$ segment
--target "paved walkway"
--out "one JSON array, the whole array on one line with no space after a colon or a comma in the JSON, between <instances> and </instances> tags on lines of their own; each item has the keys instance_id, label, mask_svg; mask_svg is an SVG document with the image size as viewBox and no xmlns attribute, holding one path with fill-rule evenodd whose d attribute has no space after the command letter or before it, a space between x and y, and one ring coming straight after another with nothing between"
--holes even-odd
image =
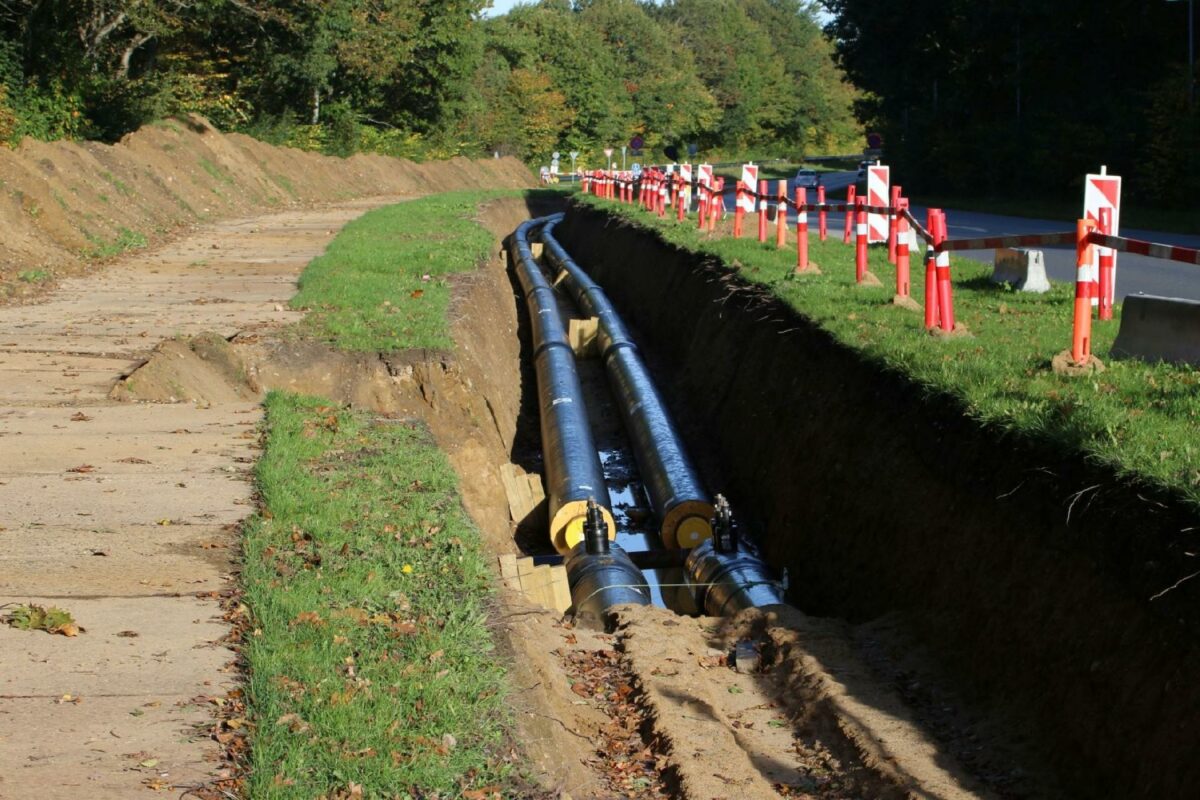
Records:
<instances>
[{"instance_id":1,"label":"paved walkway","mask_svg":"<svg viewBox=\"0 0 1200 800\"><path fill-rule=\"evenodd\" d=\"M182 788L214 779L220 767L215 744L206 735L212 720L208 702L238 684L231 650L219 643L228 630L213 594L228 587L234 565L237 523L252 511L250 472L256 453L260 407L246 403L213 406L122 404L107 399L108 391L162 339L212 330L223 335L292 321L300 315L283 309L303 266L323 249L342 225L384 200L376 199L320 210L287 212L217 224L153 253L133 257L94 276L68 281L45 304L0 309L0 604L32 602L66 608L87 631L73 638L0 626L0 798L123 798L144 794L150 782Z\"/></svg>"}]
</instances>

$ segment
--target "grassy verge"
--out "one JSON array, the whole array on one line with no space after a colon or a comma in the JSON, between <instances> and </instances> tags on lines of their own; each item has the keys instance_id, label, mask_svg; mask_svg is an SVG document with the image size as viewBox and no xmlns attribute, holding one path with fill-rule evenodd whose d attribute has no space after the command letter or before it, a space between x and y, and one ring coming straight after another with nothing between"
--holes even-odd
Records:
<instances>
[{"instance_id":1,"label":"grassy verge","mask_svg":"<svg viewBox=\"0 0 1200 800\"><path fill-rule=\"evenodd\" d=\"M414 348L449 349L453 346L444 319L450 300L450 274L473 268L486 254L493 239L490 233L470 219L479 203L514 191L464 192L444 194L371 211L346 226L323 255L311 262L301 276L299 293L290 301L293 308L309 311L300 326L301 334L324 340L346 350L386 352Z\"/></svg>"},{"instance_id":2,"label":"grassy verge","mask_svg":"<svg viewBox=\"0 0 1200 800\"><path fill-rule=\"evenodd\" d=\"M518 783L506 746L505 676L487 622L492 583L482 541L461 505L454 473L423 427L335 407L326 400L274 392L267 398L266 447L256 473L262 508L245 530L244 600L252 623L244 638L249 681L245 695L252 742L246 795L254 798L493 797ZM451 347L446 320L450 273L473 268L489 247L491 235L468 219L489 195L441 195L375 211L349 226L306 271L297 305L313 309L299 329L347 350L393 350L411 347Z\"/></svg>"},{"instance_id":3,"label":"grassy verge","mask_svg":"<svg viewBox=\"0 0 1200 800\"><path fill-rule=\"evenodd\" d=\"M1071 448L1131 476L1175 491L1200 507L1200 439L1195 432L1200 409L1200 372L1190 367L1112 360L1108 355L1120 321L1094 324L1093 352L1108 364L1107 372L1085 379L1062 378L1050 372L1049 359L1070 344L1073 288L1062 284L1042 296L1016 293L990 283L990 267L964 258L953 262L956 317L975 334L972 338L937 340L924 332L922 315L890 306L895 274L883 250L872 248L869 265L885 286L863 289L854 285L854 250L837 239L811 243L810 258L825 274L794 278L795 242L782 252L751 239L708 239L698 234L693 225L658 219L634 207L580 197L657 230L670 242L718 256L728 264L739 264L742 277L765 286L844 343L936 390L958 397L971 414L984 421ZM923 298L923 269L918 257L912 264L912 296Z\"/></svg>"},{"instance_id":4,"label":"grassy verge","mask_svg":"<svg viewBox=\"0 0 1200 800\"><path fill-rule=\"evenodd\" d=\"M330 407L323 400L273 392L267 399L267 448L256 470L264 508L245 533L245 600L255 625L244 650L251 669L247 700L254 728L249 796L257 798L351 797L355 784L372 797L449 797L505 779L507 769L502 754L504 683L485 620L491 584L478 535L461 506L453 472L423 428Z\"/></svg>"}]
</instances>

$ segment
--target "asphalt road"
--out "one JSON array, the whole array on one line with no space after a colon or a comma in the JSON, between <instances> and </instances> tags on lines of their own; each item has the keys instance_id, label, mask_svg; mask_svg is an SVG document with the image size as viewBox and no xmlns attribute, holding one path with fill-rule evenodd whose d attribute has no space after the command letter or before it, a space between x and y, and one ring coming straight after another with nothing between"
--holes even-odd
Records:
<instances>
[{"instance_id":1,"label":"asphalt road","mask_svg":"<svg viewBox=\"0 0 1200 800\"><path fill-rule=\"evenodd\" d=\"M1117 257L1116 292L1118 299L1137 293L1200 300L1200 267L1120 252ZM1044 220L946 209L950 238L974 238L988 236L1035 234L1074 230L1075 220ZM1074 248L1043 248L1048 275L1052 281L1069 282L1074 281L1075 261ZM1131 238L1200 249L1200 236L1123 228L1121 234ZM830 203L844 199L844 191L854 180L855 172L822 173L822 179ZM963 257L991 263L994 259L994 250L954 252L954 258ZM840 235L844 224L844 215L830 212L828 224L830 235ZM924 222L926 207L913 205L913 214ZM815 231L816 221L810 215L810 227ZM793 182L789 181L789 194L794 192ZM809 189L810 199L815 200L815 191ZM727 203L732 207L732 198Z\"/></svg>"}]
</instances>

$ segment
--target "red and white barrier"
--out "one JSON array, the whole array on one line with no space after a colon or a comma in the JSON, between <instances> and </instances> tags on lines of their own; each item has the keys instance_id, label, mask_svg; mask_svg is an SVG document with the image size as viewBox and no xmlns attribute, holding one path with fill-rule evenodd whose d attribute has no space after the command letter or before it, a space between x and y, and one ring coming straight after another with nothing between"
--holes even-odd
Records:
<instances>
[{"instance_id":1,"label":"red and white barrier","mask_svg":"<svg viewBox=\"0 0 1200 800\"><path fill-rule=\"evenodd\" d=\"M1094 222L1098 230L1109 235L1119 235L1120 213L1121 177L1109 174L1103 165L1099 174L1089 174L1085 176L1084 206L1082 218ZM1089 266L1090 279L1093 285L1092 305L1101 305L1101 319L1110 319L1115 292L1116 254L1108 247L1098 247L1093 249ZM1111 271L1107 294L1100 291L1100 262L1111 259ZM1108 210L1111 218L1109 229L1105 230L1101 215L1102 210ZM1100 300L1103 293L1106 300Z\"/></svg>"},{"instance_id":2,"label":"red and white barrier","mask_svg":"<svg viewBox=\"0 0 1200 800\"><path fill-rule=\"evenodd\" d=\"M818 228L819 240L823 242L827 239L827 213L824 207L825 201L825 190L824 186L819 185L816 187L817 193L817 202L820 207L818 214Z\"/></svg>"},{"instance_id":3,"label":"red and white barrier","mask_svg":"<svg viewBox=\"0 0 1200 800\"><path fill-rule=\"evenodd\" d=\"M935 220L939 209L927 209L926 224L926 234L927 248L925 258L925 284L924 325L926 330L931 330L939 324L939 316L936 267L937 254L936 245L936 236L931 232L936 229Z\"/></svg>"},{"instance_id":4,"label":"red and white barrier","mask_svg":"<svg viewBox=\"0 0 1200 800\"><path fill-rule=\"evenodd\" d=\"M809 266L808 241L808 226L806 189L798 186L795 190L795 205L797 209L797 260L796 273L802 273L808 270ZM786 212L786 206L780 210ZM786 218L786 213L782 214Z\"/></svg>"},{"instance_id":5,"label":"red and white barrier","mask_svg":"<svg viewBox=\"0 0 1200 800\"><path fill-rule=\"evenodd\" d=\"M938 314L940 326L943 331L952 332L955 326L950 268L950 261L949 252L938 249L935 266L937 286ZM935 240L935 245L945 241L947 237L948 229L945 212L939 209L932 229Z\"/></svg>"},{"instance_id":6,"label":"red and white barrier","mask_svg":"<svg viewBox=\"0 0 1200 800\"><path fill-rule=\"evenodd\" d=\"M856 235L856 283L862 284L867 270L868 247L868 230L867 215L864 198L858 197L856 201L855 215Z\"/></svg>"},{"instance_id":7,"label":"red and white barrier","mask_svg":"<svg viewBox=\"0 0 1200 800\"><path fill-rule=\"evenodd\" d=\"M851 231L853 223L852 216L848 210L845 217L845 224L843 238L844 243L849 244L851 240ZM856 186L850 185L847 190L846 205L851 208L855 207L856 203Z\"/></svg>"},{"instance_id":8,"label":"red and white barrier","mask_svg":"<svg viewBox=\"0 0 1200 800\"><path fill-rule=\"evenodd\" d=\"M896 225L894 237L894 241L896 252L896 296L902 298L910 298L910 229L907 219L902 212L908 208L908 200L899 196L899 187L895 187L895 206L898 212L892 216Z\"/></svg>"},{"instance_id":9,"label":"red and white barrier","mask_svg":"<svg viewBox=\"0 0 1200 800\"><path fill-rule=\"evenodd\" d=\"M758 233L758 242L765 243L767 239L768 187L768 181L764 180L760 180L757 185Z\"/></svg>"},{"instance_id":10,"label":"red and white barrier","mask_svg":"<svg viewBox=\"0 0 1200 800\"><path fill-rule=\"evenodd\" d=\"M889 205L892 210L888 212L888 259L891 264L897 264L897 244L899 225L899 215L897 211L900 205L901 189L900 185L891 185L890 190L890 200Z\"/></svg>"},{"instance_id":11,"label":"red and white barrier","mask_svg":"<svg viewBox=\"0 0 1200 800\"><path fill-rule=\"evenodd\" d=\"M880 207L887 207L889 198L890 167L879 164L867 167L867 190L866 205ZM868 230L868 244L887 242L888 221L887 213L869 213L867 218Z\"/></svg>"},{"instance_id":12,"label":"red and white barrier","mask_svg":"<svg viewBox=\"0 0 1200 800\"><path fill-rule=\"evenodd\" d=\"M1092 266L1095 255L1093 246L1089 240L1089 232L1098 224L1093 220L1082 219L1077 222L1076 241L1077 266L1072 338L1071 358L1075 365L1085 365L1091 359L1091 322Z\"/></svg>"}]
</instances>

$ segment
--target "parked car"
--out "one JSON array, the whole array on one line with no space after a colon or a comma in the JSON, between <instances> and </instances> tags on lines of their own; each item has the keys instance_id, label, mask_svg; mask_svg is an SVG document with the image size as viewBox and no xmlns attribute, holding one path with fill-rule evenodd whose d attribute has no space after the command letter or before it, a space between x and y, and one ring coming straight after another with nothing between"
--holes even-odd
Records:
<instances>
[{"instance_id":1,"label":"parked car","mask_svg":"<svg viewBox=\"0 0 1200 800\"><path fill-rule=\"evenodd\" d=\"M810 188L814 188L820 185L821 181L820 176L815 170L809 169L801 169L796 173L795 180L796 187Z\"/></svg>"}]
</instances>

